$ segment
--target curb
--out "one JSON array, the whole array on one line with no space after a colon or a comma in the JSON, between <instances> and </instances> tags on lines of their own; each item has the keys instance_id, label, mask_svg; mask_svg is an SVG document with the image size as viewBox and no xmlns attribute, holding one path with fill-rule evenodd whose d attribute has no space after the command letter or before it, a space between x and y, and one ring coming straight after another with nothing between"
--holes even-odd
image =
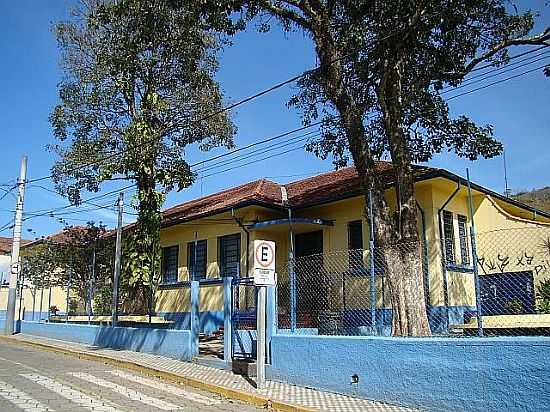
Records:
<instances>
[{"instance_id":1,"label":"curb","mask_svg":"<svg viewBox=\"0 0 550 412\"><path fill-rule=\"evenodd\" d=\"M19 343L27 346L40 348L51 352L55 352L85 360L99 361L110 365L117 366L136 371L149 376L160 378L173 383L186 385L201 390L217 394L229 399L238 400L249 404L267 409L273 409L284 412L312 412L318 410L271 399L266 396L229 388L222 386L208 383L192 378L181 376L177 374L156 369L152 367L140 365L139 363L113 358L105 355L85 353L69 349L43 343L28 341L12 337L0 335L0 341L4 340L13 343Z\"/></svg>"}]
</instances>

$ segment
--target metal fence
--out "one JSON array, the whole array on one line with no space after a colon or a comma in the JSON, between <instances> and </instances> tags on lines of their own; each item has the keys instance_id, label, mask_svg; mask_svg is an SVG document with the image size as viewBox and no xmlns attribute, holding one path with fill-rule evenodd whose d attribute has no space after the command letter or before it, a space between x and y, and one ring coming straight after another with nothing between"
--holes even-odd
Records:
<instances>
[{"instance_id":1,"label":"metal fence","mask_svg":"<svg viewBox=\"0 0 550 412\"><path fill-rule=\"evenodd\" d=\"M369 250L340 251L296 258L279 269L278 290L278 326L281 333L332 335L399 335L397 322L393 319L394 307L406 307L410 314L400 312L400 316L418 315L427 322L429 334L440 336L550 335L550 226L541 226L536 228L519 228L481 233L474 238L462 234L462 238L435 245L401 245L385 249L373 248L372 257ZM397 282L402 282L407 291L408 301L400 306L398 302L404 302L403 295L397 296Z\"/></svg>"}]
</instances>

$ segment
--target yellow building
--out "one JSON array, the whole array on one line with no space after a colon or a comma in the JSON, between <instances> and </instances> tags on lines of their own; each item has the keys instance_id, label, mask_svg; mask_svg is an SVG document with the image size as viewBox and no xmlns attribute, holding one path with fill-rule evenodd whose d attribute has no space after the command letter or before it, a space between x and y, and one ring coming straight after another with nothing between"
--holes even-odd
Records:
<instances>
[{"instance_id":1,"label":"yellow building","mask_svg":"<svg viewBox=\"0 0 550 412\"><path fill-rule=\"evenodd\" d=\"M368 325L371 297L369 261L369 225L364 216L365 200L354 168L343 169L283 185L262 179L178 205L163 212L162 245L162 283L156 295L156 313L185 323L190 309L189 280L200 280L201 329L210 333L223 325L222 277L251 277L252 245L255 239L275 240L278 278L279 327L285 328L292 322L291 310L298 312L294 321L305 329L318 327L319 306L343 313L341 321L361 334L361 328ZM550 240L550 215L472 183L473 216L477 231L479 274L484 314L535 313L536 287L550 272L550 248L544 249L544 239ZM415 193L420 213L419 232L424 242L422 253L428 307L432 329L445 330L452 324L466 323L476 307L473 251L469 234L471 222L469 214L467 182L463 178L442 169L416 167ZM386 328L390 325L390 297L382 269L375 265L376 323ZM296 283L291 285L287 266L289 251L294 248ZM381 161L378 172L387 176L388 186L392 183L391 166ZM393 190L387 190L389 204L395 203Z\"/></svg>"},{"instance_id":2,"label":"yellow building","mask_svg":"<svg viewBox=\"0 0 550 412\"><path fill-rule=\"evenodd\" d=\"M58 307L60 311L64 311L66 304L66 294L61 288L57 287L52 288L43 290L36 288L28 282L25 282L25 287L22 294L18 288L16 307L16 320L20 314L22 319L32 320L34 314L34 320L45 319L48 314L48 302L53 306ZM11 247L12 239L0 237L0 320L5 318L5 312L7 307L9 284L9 270L11 262ZM24 248L33 242L26 240L22 240L20 245ZM42 313L40 313L40 302L42 302Z\"/></svg>"}]
</instances>

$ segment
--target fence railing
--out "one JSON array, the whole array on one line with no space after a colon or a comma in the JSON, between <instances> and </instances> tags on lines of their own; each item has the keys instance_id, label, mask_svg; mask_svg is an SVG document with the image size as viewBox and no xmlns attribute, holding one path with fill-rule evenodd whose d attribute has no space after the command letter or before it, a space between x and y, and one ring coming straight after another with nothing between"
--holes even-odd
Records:
<instances>
[{"instance_id":1,"label":"fence railing","mask_svg":"<svg viewBox=\"0 0 550 412\"><path fill-rule=\"evenodd\" d=\"M480 233L459 250L453 260L445 253L443 245L399 245L384 249L339 251L293 259L279 269L278 288L278 328L281 333L335 335L385 335L398 334L394 312L398 307L400 316L411 316L412 322L419 322L419 317L427 321L429 335L444 336L550 335L550 226L542 226L532 229L520 228ZM469 257L462 259L460 253Z\"/></svg>"}]
</instances>

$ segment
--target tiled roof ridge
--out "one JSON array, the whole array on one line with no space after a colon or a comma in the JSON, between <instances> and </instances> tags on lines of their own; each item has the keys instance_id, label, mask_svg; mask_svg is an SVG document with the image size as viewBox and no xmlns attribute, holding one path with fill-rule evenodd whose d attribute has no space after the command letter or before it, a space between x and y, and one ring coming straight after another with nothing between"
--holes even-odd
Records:
<instances>
[{"instance_id":1,"label":"tiled roof ridge","mask_svg":"<svg viewBox=\"0 0 550 412\"><path fill-rule=\"evenodd\" d=\"M161 212L162 214L169 213L188 204L193 203L197 203L202 201L206 201L208 200L224 194L224 193L228 193L237 191L240 189L251 186L256 185L256 190L255 188L254 192L258 191L257 186L262 182L260 181L268 179L258 179L241 184L237 186L233 186L210 194L189 200L171 207Z\"/></svg>"}]
</instances>

